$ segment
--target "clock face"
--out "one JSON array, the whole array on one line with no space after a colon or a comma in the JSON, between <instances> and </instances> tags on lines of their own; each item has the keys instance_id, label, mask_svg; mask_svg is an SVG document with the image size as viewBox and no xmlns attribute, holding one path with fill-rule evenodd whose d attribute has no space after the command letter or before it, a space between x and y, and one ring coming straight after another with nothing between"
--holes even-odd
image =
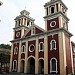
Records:
<instances>
[{"instance_id":1,"label":"clock face","mask_svg":"<svg viewBox=\"0 0 75 75\"><path fill-rule=\"evenodd\" d=\"M17 32L16 35L16 37L19 37L20 36L20 32Z\"/></svg>"},{"instance_id":2,"label":"clock face","mask_svg":"<svg viewBox=\"0 0 75 75\"><path fill-rule=\"evenodd\" d=\"M56 25L56 21L52 21L50 24L51 27L54 27Z\"/></svg>"}]
</instances>

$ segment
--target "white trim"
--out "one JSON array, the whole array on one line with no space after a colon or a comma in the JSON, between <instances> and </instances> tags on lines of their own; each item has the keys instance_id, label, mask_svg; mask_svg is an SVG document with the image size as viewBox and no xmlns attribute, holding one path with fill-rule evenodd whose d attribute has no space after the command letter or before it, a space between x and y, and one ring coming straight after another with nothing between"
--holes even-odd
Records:
<instances>
[{"instance_id":1,"label":"white trim","mask_svg":"<svg viewBox=\"0 0 75 75\"><path fill-rule=\"evenodd\" d=\"M50 64L50 73L55 72L57 73L58 72L57 69L57 59L53 57L52 59L51 57ZM56 71L52 71L52 62L53 58L56 62Z\"/></svg>"},{"instance_id":2,"label":"white trim","mask_svg":"<svg viewBox=\"0 0 75 75\"><path fill-rule=\"evenodd\" d=\"M50 50L56 50L56 41L54 40L55 39L51 40L50 45ZM53 40L55 43L55 48L52 49L52 42Z\"/></svg>"},{"instance_id":3,"label":"white trim","mask_svg":"<svg viewBox=\"0 0 75 75\"><path fill-rule=\"evenodd\" d=\"M13 63L13 70L17 71L15 70L17 70L17 60L14 60ZM16 68L14 69L14 62L16 62Z\"/></svg>"},{"instance_id":4,"label":"white trim","mask_svg":"<svg viewBox=\"0 0 75 75\"><path fill-rule=\"evenodd\" d=\"M18 54L18 49L17 45L14 49L14 55L17 54Z\"/></svg>"},{"instance_id":5,"label":"white trim","mask_svg":"<svg viewBox=\"0 0 75 75\"><path fill-rule=\"evenodd\" d=\"M51 13L51 8L54 7L54 12L55 14L55 5L51 5L50 8L50 14L52 14L54 13Z\"/></svg>"},{"instance_id":6,"label":"white trim","mask_svg":"<svg viewBox=\"0 0 75 75\"><path fill-rule=\"evenodd\" d=\"M21 49L21 53L23 53L25 53L26 49L25 45L22 45ZM23 51L23 46L24 48L24 52Z\"/></svg>"},{"instance_id":7,"label":"white trim","mask_svg":"<svg viewBox=\"0 0 75 75\"><path fill-rule=\"evenodd\" d=\"M56 21L51 21L50 26L51 27L57 26L56 25L56 22ZM54 22L55 24L54 26L52 26L52 22Z\"/></svg>"},{"instance_id":8,"label":"white trim","mask_svg":"<svg viewBox=\"0 0 75 75\"><path fill-rule=\"evenodd\" d=\"M16 33L16 37L19 37L20 36L20 32L19 31Z\"/></svg>"},{"instance_id":9,"label":"white trim","mask_svg":"<svg viewBox=\"0 0 75 75\"><path fill-rule=\"evenodd\" d=\"M41 41L39 44L39 52L43 52L44 50L44 43L42 42ZM43 45L43 49L41 51L40 47L41 42L42 43Z\"/></svg>"},{"instance_id":10,"label":"white trim","mask_svg":"<svg viewBox=\"0 0 75 75\"><path fill-rule=\"evenodd\" d=\"M32 52L35 50L35 47L32 43L29 47L29 52ZM31 46L34 46L34 50L32 51L30 49Z\"/></svg>"}]
</instances>

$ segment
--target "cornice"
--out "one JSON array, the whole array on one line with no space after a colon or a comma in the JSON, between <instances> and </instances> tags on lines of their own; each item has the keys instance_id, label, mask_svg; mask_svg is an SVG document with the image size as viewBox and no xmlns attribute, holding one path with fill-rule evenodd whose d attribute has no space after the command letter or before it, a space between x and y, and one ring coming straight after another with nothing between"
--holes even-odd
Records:
<instances>
[{"instance_id":1,"label":"cornice","mask_svg":"<svg viewBox=\"0 0 75 75\"><path fill-rule=\"evenodd\" d=\"M12 29L14 30L21 29L21 28L28 29L29 29L27 26L23 25L19 26L16 27Z\"/></svg>"},{"instance_id":2,"label":"cornice","mask_svg":"<svg viewBox=\"0 0 75 75\"><path fill-rule=\"evenodd\" d=\"M16 20L20 18L24 17L32 21L34 21L36 20L31 17L27 15L28 16L24 15L20 15L18 16L13 20Z\"/></svg>"},{"instance_id":3,"label":"cornice","mask_svg":"<svg viewBox=\"0 0 75 75\"><path fill-rule=\"evenodd\" d=\"M69 20L69 18L64 14L60 11L61 12L54 13L43 17L43 18L48 20L49 19L53 19L55 17L59 17L60 16L64 17L68 22Z\"/></svg>"},{"instance_id":4,"label":"cornice","mask_svg":"<svg viewBox=\"0 0 75 75\"><path fill-rule=\"evenodd\" d=\"M46 35L54 33L65 32L63 33L68 34L66 35L70 37L73 36L70 32L63 28L56 28L58 29L51 30L38 34L25 37L18 39L12 40L9 42L13 42L25 40L36 37L40 37Z\"/></svg>"}]
</instances>

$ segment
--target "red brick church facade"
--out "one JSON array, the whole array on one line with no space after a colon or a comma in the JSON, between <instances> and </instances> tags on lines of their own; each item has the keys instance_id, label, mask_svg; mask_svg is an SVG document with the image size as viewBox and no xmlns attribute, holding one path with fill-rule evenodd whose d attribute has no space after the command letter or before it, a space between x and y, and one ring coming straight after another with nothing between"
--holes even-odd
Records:
<instances>
[{"instance_id":1,"label":"red brick church facade","mask_svg":"<svg viewBox=\"0 0 75 75\"><path fill-rule=\"evenodd\" d=\"M72 35L68 30L68 22L69 20L67 16L67 12L68 8L66 6L62 1L63 0L52 0L44 4L45 11L45 15L44 17L45 23L45 30L38 26L34 23L35 20L31 17L29 15L30 13L28 11L24 10L20 12L20 15L15 18L15 27L13 28L14 32L14 36L12 42L11 40L12 45L11 50L10 69L10 72L18 72L34 74L58 74L63 75L75 73L73 72L75 71L71 69L74 67L73 60L73 51L71 49L71 43L70 38Z\"/></svg>"}]
</instances>

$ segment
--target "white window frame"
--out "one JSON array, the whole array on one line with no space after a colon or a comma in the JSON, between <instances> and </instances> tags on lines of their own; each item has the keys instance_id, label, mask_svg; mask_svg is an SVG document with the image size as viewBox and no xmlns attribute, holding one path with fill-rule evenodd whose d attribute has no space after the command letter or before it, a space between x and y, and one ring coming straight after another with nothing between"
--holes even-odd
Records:
<instances>
[{"instance_id":1,"label":"white window frame","mask_svg":"<svg viewBox=\"0 0 75 75\"><path fill-rule=\"evenodd\" d=\"M50 26L51 27L55 27L55 25L56 27L56 21L51 21ZM54 26L52 26L52 22L54 22L55 24Z\"/></svg>"},{"instance_id":2,"label":"white window frame","mask_svg":"<svg viewBox=\"0 0 75 75\"><path fill-rule=\"evenodd\" d=\"M50 6L50 14L52 14L54 13L51 13L51 8L54 7L54 12L55 14L55 5L51 5L53 6Z\"/></svg>"},{"instance_id":3,"label":"white window frame","mask_svg":"<svg viewBox=\"0 0 75 75\"><path fill-rule=\"evenodd\" d=\"M13 70L16 71L17 69L17 60L14 60L13 63ZM16 62L16 69L14 69L14 62Z\"/></svg>"},{"instance_id":4,"label":"white window frame","mask_svg":"<svg viewBox=\"0 0 75 75\"><path fill-rule=\"evenodd\" d=\"M20 36L20 32L17 32L16 35L16 37L19 37Z\"/></svg>"},{"instance_id":5,"label":"white window frame","mask_svg":"<svg viewBox=\"0 0 75 75\"><path fill-rule=\"evenodd\" d=\"M22 45L21 49L21 53L23 53L25 53L26 49L25 45ZM24 52L23 51L23 46L24 48Z\"/></svg>"},{"instance_id":6,"label":"white window frame","mask_svg":"<svg viewBox=\"0 0 75 75\"><path fill-rule=\"evenodd\" d=\"M57 70L57 59L53 57L52 59L51 57L50 64L50 73L57 72L55 73L59 72ZM56 62L56 71L52 71L52 62L53 58Z\"/></svg>"},{"instance_id":7,"label":"white window frame","mask_svg":"<svg viewBox=\"0 0 75 75\"><path fill-rule=\"evenodd\" d=\"M55 50L56 50L56 42L55 40L51 40L50 45L50 50ZM54 41L55 43L55 48L53 49L52 48L52 41Z\"/></svg>"},{"instance_id":8,"label":"white window frame","mask_svg":"<svg viewBox=\"0 0 75 75\"><path fill-rule=\"evenodd\" d=\"M34 44L31 44L29 47L29 52L32 52L36 49L35 48ZM31 46L34 46L34 50L32 51L30 49Z\"/></svg>"},{"instance_id":9,"label":"white window frame","mask_svg":"<svg viewBox=\"0 0 75 75\"><path fill-rule=\"evenodd\" d=\"M17 45L14 49L14 55L17 54L18 54L18 49ZM17 48L17 52L16 50Z\"/></svg>"},{"instance_id":10,"label":"white window frame","mask_svg":"<svg viewBox=\"0 0 75 75\"><path fill-rule=\"evenodd\" d=\"M41 41L39 44L39 52L43 51L42 52L44 51L44 43L42 42ZM43 45L43 49L41 51L40 47L41 42L42 43Z\"/></svg>"}]
</instances>

